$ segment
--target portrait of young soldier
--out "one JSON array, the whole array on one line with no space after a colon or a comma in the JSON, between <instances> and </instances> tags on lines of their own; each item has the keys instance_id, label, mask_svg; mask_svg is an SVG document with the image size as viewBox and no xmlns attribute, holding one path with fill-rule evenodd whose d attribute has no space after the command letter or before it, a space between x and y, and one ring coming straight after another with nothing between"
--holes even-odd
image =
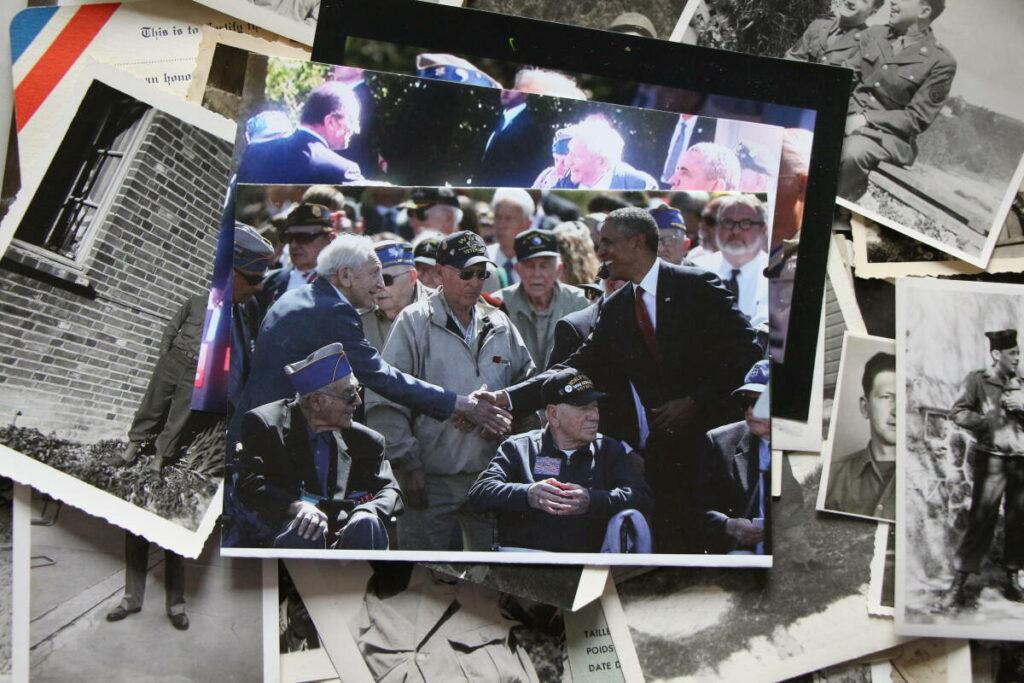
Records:
<instances>
[{"instance_id":1,"label":"portrait of young soldier","mask_svg":"<svg viewBox=\"0 0 1024 683\"><path fill-rule=\"evenodd\" d=\"M878 351L864 365L861 381L862 395L859 399L859 417L868 421L870 432L869 443L859 450L840 456L833 454L823 509L886 520L895 520L896 418L896 369L895 354ZM853 419L853 411L844 411L835 419ZM847 349L855 344L848 339Z\"/></svg>"}]
</instances>

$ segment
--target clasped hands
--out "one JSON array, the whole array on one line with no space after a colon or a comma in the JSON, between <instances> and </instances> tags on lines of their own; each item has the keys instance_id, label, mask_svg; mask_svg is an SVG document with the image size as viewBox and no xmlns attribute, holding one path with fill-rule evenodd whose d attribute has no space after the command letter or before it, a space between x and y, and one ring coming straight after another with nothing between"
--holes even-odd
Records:
<instances>
[{"instance_id":1,"label":"clasped hands","mask_svg":"<svg viewBox=\"0 0 1024 683\"><path fill-rule=\"evenodd\" d=\"M527 492L527 501L530 506L543 512L554 515L578 515L585 514L589 508L590 500L589 490L577 484L561 482L553 478L549 478L530 485Z\"/></svg>"},{"instance_id":2,"label":"clasped hands","mask_svg":"<svg viewBox=\"0 0 1024 683\"><path fill-rule=\"evenodd\" d=\"M507 395L502 392L489 392L485 383L480 388L468 397L460 397L460 404L456 407L457 413L451 418L454 426L461 431L468 432L473 430L477 426L481 426L484 438L499 439L510 433L512 422L512 415L503 407L507 407Z\"/></svg>"}]
</instances>

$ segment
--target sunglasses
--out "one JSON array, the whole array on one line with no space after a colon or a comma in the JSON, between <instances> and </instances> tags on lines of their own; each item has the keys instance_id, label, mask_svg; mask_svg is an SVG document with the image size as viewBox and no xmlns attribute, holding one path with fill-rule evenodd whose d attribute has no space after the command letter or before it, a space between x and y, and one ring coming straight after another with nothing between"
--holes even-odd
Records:
<instances>
[{"instance_id":1,"label":"sunglasses","mask_svg":"<svg viewBox=\"0 0 1024 683\"><path fill-rule=\"evenodd\" d=\"M459 272L459 278L463 281L468 281L475 277L482 281L486 280L492 275L487 269L475 270L463 270L457 269ZM455 269L455 266L447 266L447 267Z\"/></svg>"},{"instance_id":2,"label":"sunglasses","mask_svg":"<svg viewBox=\"0 0 1024 683\"><path fill-rule=\"evenodd\" d=\"M255 286L261 284L263 280L263 276L259 274L253 274L247 273L237 268L233 270L251 286Z\"/></svg>"},{"instance_id":3,"label":"sunglasses","mask_svg":"<svg viewBox=\"0 0 1024 683\"><path fill-rule=\"evenodd\" d=\"M402 277L412 271L404 271L406 272L395 275L384 273L382 275L382 279L385 287L389 287L393 285L398 278Z\"/></svg>"},{"instance_id":4,"label":"sunglasses","mask_svg":"<svg viewBox=\"0 0 1024 683\"><path fill-rule=\"evenodd\" d=\"M306 245L311 243L326 233L322 232L314 233L296 232L284 233L281 238L281 241L285 243L295 243L301 245Z\"/></svg>"}]
</instances>

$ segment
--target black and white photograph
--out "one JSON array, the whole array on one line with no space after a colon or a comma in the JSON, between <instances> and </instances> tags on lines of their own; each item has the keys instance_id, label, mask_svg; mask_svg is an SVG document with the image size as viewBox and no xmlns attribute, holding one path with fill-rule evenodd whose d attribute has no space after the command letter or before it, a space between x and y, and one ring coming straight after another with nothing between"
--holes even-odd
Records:
<instances>
[{"instance_id":1,"label":"black and white photograph","mask_svg":"<svg viewBox=\"0 0 1024 683\"><path fill-rule=\"evenodd\" d=\"M6 475L190 557L198 556L220 510L218 493L224 459L223 416L191 410L193 392L206 390L196 370L203 352L200 335L206 321L220 312L223 304L208 295L219 228L220 207L230 172L233 123L153 89L113 69L96 64L81 85L77 100L67 102L67 133L55 142L50 164L38 187L24 189L0 228L12 237L0 270L4 299L0 341L7 350L0 403L5 416L0 432L0 467Z\"/></svg>"},{"instance_id":2,"label":"black and white photograph","mask_svg":"<svg viewBox=\"0 0 1024 683\"><path fill-rule=\"evenodd\" d=\"M0 680L11 680L13 660L12 644L13 628L12 617L14 609L13 588L13 549L14 527L13 513L14 483L4 476L0 481Z\"/></svg>"},{"instance_id":3,"label":"black and white photograph","mask_svg":"<svg viewBox=\"0 0 1024 683\"><path fill-rule=\"evenodd\" d=\"M501 680L535 681L586 680L591 671L573 669L573 662L609 662L609 671L618 669L614 651L598 653L570 652L585 649L567 637L567 622L559 608L527 601L452 578L408 562L368 563L352 563L351 567L365 577L358 611L348 623L349 634L375 681L387 675L401 678L421 676L426 681L464 681Z\"/></svg>"},{"instance_id":4,"label":"black and white photograph","mask_svg":"<svg viewBox=\"0 0 1024 683\"><path fill-rule=\"evenodd\" d=\"M592 28L631 34L644 37L665 40L678 40L674 33L687 0L611 0L580 7L552 0L463 0L464 7Z\"/></svg>"},{"instance_id":5,"label":"black and white photograph","mask_svg":"<svg viewBox=\"0 0 1024 683\"><path fill-rule=\"evenodd\" d=\"M777 547L776 562L771 572L741 569L657 569L615 585L645 680L654 681L758 680L786 680L897 645L892 621L868 616L865 601L875 525L842 516L816 514L813 506L821 472L819 456L786 455L782 488L773 530Z\"/></svg>"},{"instance_id":6,"label":"black and white photograph","mask_svg":"<svg viewBox=\"0 0 1024 683\"><path fill-rule=\"evenodd\" d=\"M279 680L283 683L308 683L340 680L340 674L322 643L320 635L305 604L283 562L278 560L263 560L264 586L267 587L267 574L273 574L276 581L272 591L265 591L264 600L272 599L273 618L263 624L265 644L272 636L274 652L264 652L266 662L263 680ZM268 611L265 603L264 619L268 619Z\"/></svg>"},{"instance_id":7,"label":"black and white photograph","mask_svg":"<svg viewBox=\"0 0 1024 683\"><path fill-rule=\"evenodd\" d=\"M891 278L905 275L924 276L928 275L937 276L980 274L983 269L952 257L936 249L927 246L913 238L880 225L869 219L855 215L851 223L856 254L858 274L863 277ZM1024 188L1024 184L1018 190L1006 218L989 261L984 270L991 273L1016 272L1024 269Z\"/></svg>"},{"instance_id":8,"label":"black and white photograph","mask_svg":"<svg viewBox=\"0 0 1024 683\"><path fill-rule=\"evenodd\" d=\"M755 416L753 406L767 386L764 278L756 266L750 278L723 257L726 268L681 267L692 253L682 217L661 195L551 190L337 186L269 186L239 184L235 236L250 234L261 264L275 253L259 234L278 239L287 263L262 275L252 272L253 255L236 256L235 270L263 287L241 313L232 364L230 441L223 544L225 553L269 557L393 558L406 560L541 563L770 565L771 470L769 420ZM768 245L765 200L755 195L721 195L714 247L756 265ZM640 320L634 286L648 279L660 282L658 298ZM699 405L699 414L688 420L672 413L680 403ZM473 408L460 407L468 396L484 401ZM302 439L307 426L324 437Z\"/></svg>"},{"instance_id":9,"label":"black and white photograph","mask_svg":"<svg viewBox=\"0 0 1024 683\"><path fill-rule=\"evenodd\" d=\"M294 41L307 45L312 45L315 33L319 12L320 0L196 0L196 2L247 22Z\"/></svg>"},{"instance_id":10,"label":"black and white photograph","mask_svg":"<svg viewBox=\"0 0 1024 683\"><path fill-rule=\"evenodd\" d=\"M1024 61L1024 49L1016 33L1024 18L1024 7L1013 0L988 0L972 3L919 0L888 0L841 3L824 1L737 3L720 0L698 0L689 22L698 45L843 67L853 70L855 85L850 98L838 193L840 204L976 266L986 266L1024 171L1024 122L1019 113L1023 103L1014 76L1015 65Z\"/></svg>"},{"instance_id":11,"label":"black and white photograph","mask_svg":"<svg viewBox=\"0 0 1024 683\"><path fill-rule=\"evenodd\" d=\"M897 281L897 317L898 393L898 513L896 608L897 628L900 634L1009 640L1024 638L1024 594L1019 575L1024 559L1024 478L1020 469L1024 452L1021 391L1024 384L1018 372L1018 327L1024 308L1024 286L1002 284L903 278Z\"/></svg>"},{"instance_id":12,"label":"black and white photograph","mask_svg":"<svg viewBox=\"0 0 1024 683\"><path fill-rule=\"evenodd\" d=\"M868 596L868 612L874 615L892 617L895 613L895 586L896 524L880 522L877 527L875 537L875 544L871 567L871 579Z\"/></svg>"},{"instance_id":13,"label":"black and white photograph","mask_svg":"<svg viewBox=\"0 0 1024 683\"><path fill-rule=\"evenodd\" d=\"M16 552L31 555L30 588L22 597L29 604L27 620L15 626L28 631L31 681L109 680L114 671L119 679L246 682L259 680L263 670L261 646L261 584L260 561L223 558L212 540L197 559L191 561L37 491L31 500L31 537Z\"/></svg>"},{"instance_id":14,"label":"black and white photograph","mask_svg":"<svg viewBox=\"0 0 1024 683\"><path fill-rule=\"evenodd\" d=\"M884 521L895 521L896 490L896 367L895 344L892 340L847 332L844 336L834 405L824 459L823 479L825 484L819 491L816 509Z\"/></svg>"}]
</instances>

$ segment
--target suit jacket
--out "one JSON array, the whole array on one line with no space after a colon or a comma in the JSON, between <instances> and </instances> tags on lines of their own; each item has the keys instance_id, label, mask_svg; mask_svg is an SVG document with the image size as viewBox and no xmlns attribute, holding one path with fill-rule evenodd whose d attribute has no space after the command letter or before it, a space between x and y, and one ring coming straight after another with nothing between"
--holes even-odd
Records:
<instances>
[{"instance_id":1,"label":"suit jacket","mask_svg":"<svg viewBox=\"0 0 1024 683\"><path fill-rule=\"evenodd\" d=\"M612 168L612 175L607 189L614 190L654 190L659 188L657 181L650 174L640 171L629 164L620 161ZM571 176L567 174L554 185L554 189L579 189L579 184L572 181Z\"/></svg>"},{"instance_id":2,"label":"suit jacket","mask_svg":"<svg viewBox=\"0 0 1024 683\"><path fill-rule=\"evenodd\" d=\"M264 277L262 290L255 295L255 299L260 307L261 314L265 315L270 308L288 289L289 280L294 269L291 265L269 271Z\"/></svg>"},{"instance_id":3,"label":"suit jacket","mask_svg":"<svg viewBox=\"0 0 1024 683\"><path fill-rule=\"evenodd\" d=\"M515 117L507 127L494 133L482 156L473 184L484 187L530 187L541 171L551 163L551 146L553 135L550 126L545 125L527 104L526 108Z\"/></svg>"},{"instance_id":4,"label":"suit jacket","mask_svg":"<svg viewBox=\"0 0 1024 683\"><path fill-rule=\"evenodd\" d=\"M938 43L930 30L917 42L894 54L893 41L887 26L873 26L861 32L859 68L860 79L850 99L848 114L863 114L868 123L855 132L875 140L889 153L893 162L902 165L911 165L917 156L915 137L931 126L948 96L957 67L956 61L946 49Z\"/></svg>"},{"instance_id":5,"label":"suit jacket","mask_svg":"<svg viewBox=\"0 0 1024 683\"><path fill-rule=\"evenodd\" d=\"M378 352L366 339L359 314L349 302L342 299L332 285L323 277L310 284L287 292L268 311L256 341L251 374L238 403L240 414L258 406L292 396L295 392L284 372L284 366L303 359L316 350L333 342L341 342L357 379L366 387L401 405L405 405L436 419L445 420L453 414L456 397L455 393L421 381L397 370L383 361ZM236 438L239 415L232 420L231 438Z\"/></svg>"},{"instance_id":6,"label":"suit jacket","mask_svg":"<svg viewBox=\"0 0 1024 683\"><path fill-rule=\"evenodd\" d=\"M735 305L734 300L717 276L701 269L674 265L659 261L656 340L660 358L654 358L644 342L634 312L634 286L625 286L607 298L591 334L579 348L559 365L507 390L517 415L540 408L542 404L540 386L557 368L574 367L588 375L599 388L621 387L631 380L647 410L658 407L670 399L692 396L701 408L703 420L715 424L732 391L741 384L746 372L762 356L753 331Z\"/></svg>"},{"instance_id":7,"label":"suit jacket","mask_svg":"<svg viewBox=\"0 0 1024 683\"><path fill-rule=\"evenodd\" d=\"M757 488L759 477L759 438L750 432L745 422L738 422L717 428L707 433L701 451L698 470L697 503L705 553L725 553L735 549L736 541L725 533L726 522L733 518L751 519L759 516L759 498ZM770 488L765 493L766 512L770 507ZM771 528L766 521L765 528Z\"/></svg>"},{"instance_id":8,"label":"suit jacket","mask_svg":"<svg viewBox=\"0 0 1024 683\"><path fill-rule=\"evenodd\" d=\"M639 445L638 438L636 408L627 384L623 386L606 388L607 395L599 400L600 432L626 442L635 448ZM549 367L562 363L579 348L595 326L605 299L602 297L588 307L564 316L555 324L553 344L549 359Z\"/></svg>"},{"instance_id":9,"label":"suit jacket","mask_svg":"<svg viewBox=\"0 0 1024 683\"><path fill-rule=\"evenodd\" d=\"M837 18L821 18L811 22L799 41L785 55L785 59L857 69L860 53L860 34L868 27L864 24L847 29L841 29Z\"/></svg>"},{"instance_id":10,"label":"suit jacket","mask_svg":"<svg viewBox=\"0 0 1024 683\"><path fill-rule=\"evenodd\" d=\"M347 159L329 148L321 138L302 128L296 130L289 136L250 144L242 155L237 175L237 183L287 184L356 184L365 180L357 163Z\"/></svg>"},{"instance_id":11,"label":"suit jacket","mask_svg":"<svg viewBox=\"0 0 1024 683\"><path fill-rule=\"evenodd\" d=\"M241 503L256 513L272 528L279 528L291 520L288 507L306 492L318 494L320 490L307 423L296 400L283 399L257 408L243 415L241 431L242 446L236 494ZM384 439L379 433L354 422L351 428L331 431L336 456L329 466L327 497L346 513L356 510L370 511L386 522L403 508L401 492L384 455ZM330 531L337 533L348 518L346 514L341 517L329 518Z\"/></svg>"}]
</instances>

